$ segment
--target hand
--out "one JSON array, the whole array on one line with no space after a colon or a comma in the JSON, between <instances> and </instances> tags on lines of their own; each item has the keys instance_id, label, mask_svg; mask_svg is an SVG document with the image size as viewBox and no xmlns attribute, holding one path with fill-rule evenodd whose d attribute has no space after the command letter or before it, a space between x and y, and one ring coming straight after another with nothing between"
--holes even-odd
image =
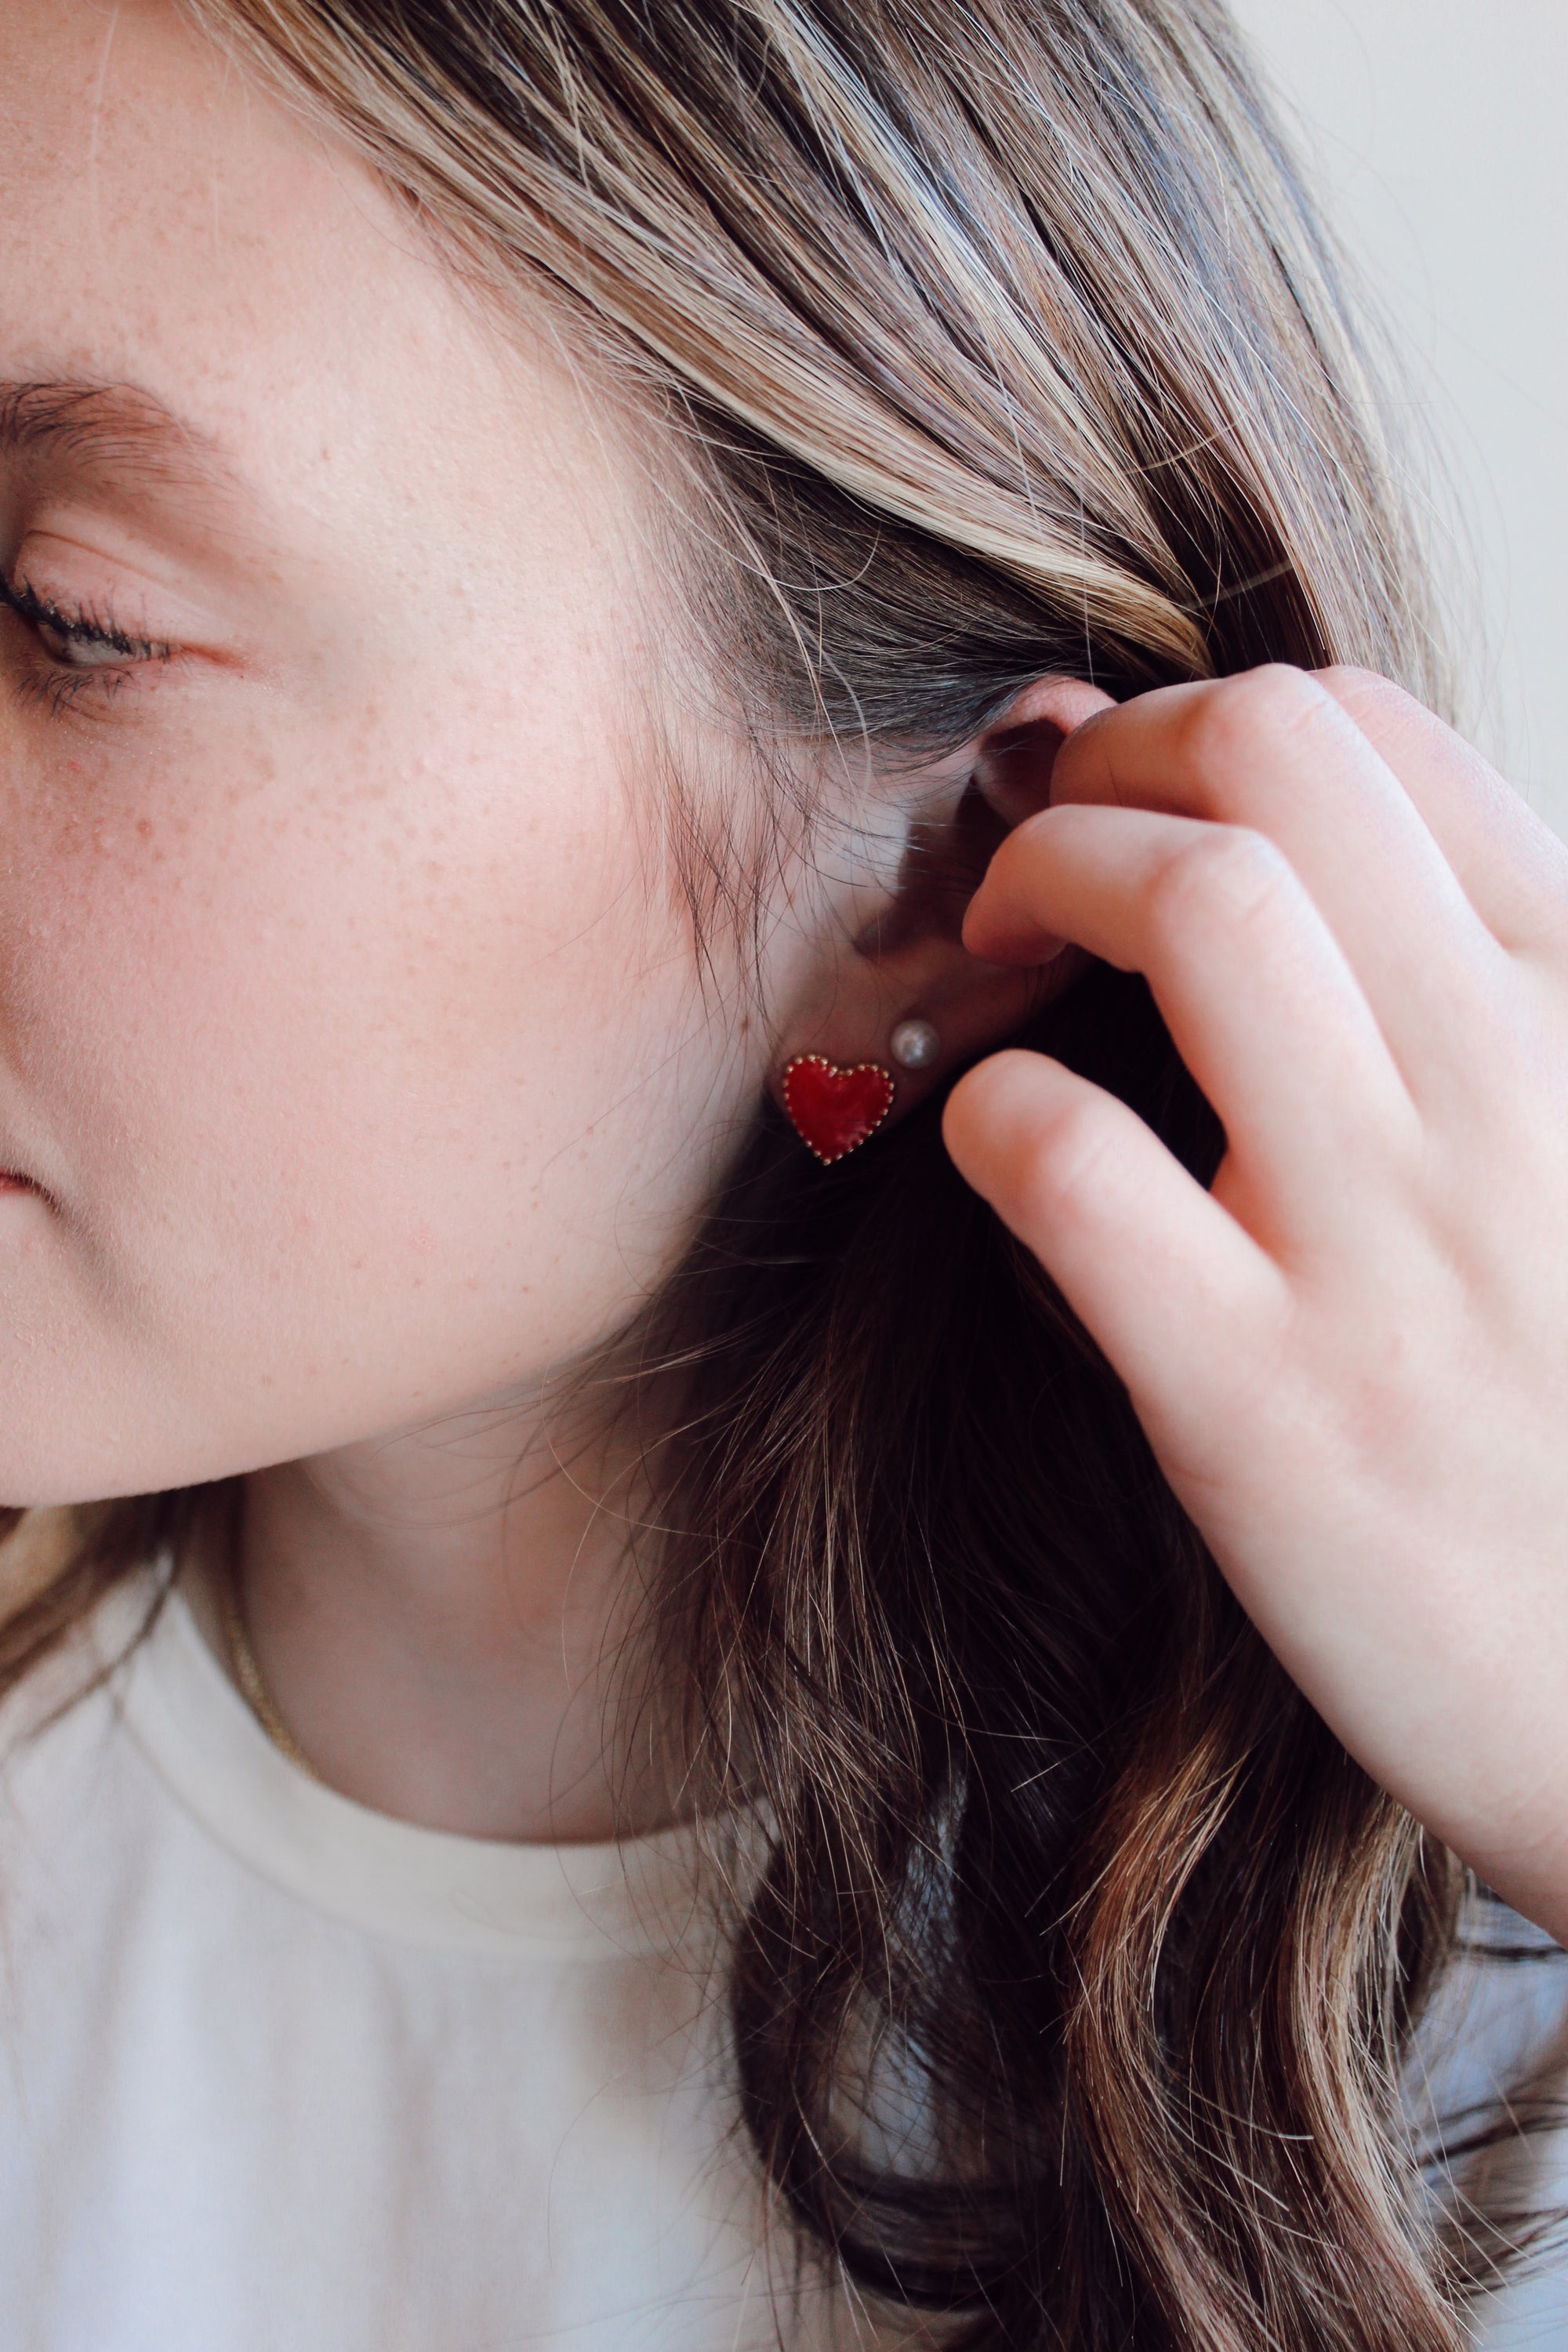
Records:
<instances>
[{"instance_id":1,"label":"hand","mask_svg":"<svg viewBox=\"0 0 1568 2352\"><path fill-rule=\"evenodd\" d=\"M1241 678L1152 692L1080 726L1058 755L1050 806L1008 836L967 912L964 944L992 961L1041 962L1065 940L1147 977L1181 1054L1224 1122L1228 1150L1207 1194L1123 1105L1042 1055L1005 1051L975 1067L952 1095L944 1132L959 1169L1040 1258L1121 1375L1164 1472L1265 1640L1361 1764L1524 1914L1568 1941L1568 854L1473 751L1400 690L1367 674L1266 669Z\"/></svg>"}]
</instances>

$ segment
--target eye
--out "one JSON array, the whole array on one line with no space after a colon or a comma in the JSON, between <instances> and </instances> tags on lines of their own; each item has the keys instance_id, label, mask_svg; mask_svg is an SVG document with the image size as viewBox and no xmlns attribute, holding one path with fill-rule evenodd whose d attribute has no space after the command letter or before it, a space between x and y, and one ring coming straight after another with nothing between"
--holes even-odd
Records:
<instances>
[{"instance_id":1,"label":"eye","mask_svg":"<svg viewBox=\"0 0 1568 2352\"><path fill-rule=\"evenodd\" d=\"M0 602L30 626L53 668L53 685L56 705L96 676L106 688L119 681L128 670L147 663L167 661L173 650L169 646L129 634L118 626L110 614L81 609L71 613L37 594L26 582L0 582Z\"/></svg>"},{"instance_id":2,"label":"eye","mask_svg":"<svg viewBox=\"0 0 1568 2352\"><path fill-rule=\"evenodd\" d=\"M92 669L123 664L128 655L109 632L101 632L80 621L66 623L40 618L36 624L39 637L51 657L75 668Z\"/></svg>"}]
</instances>

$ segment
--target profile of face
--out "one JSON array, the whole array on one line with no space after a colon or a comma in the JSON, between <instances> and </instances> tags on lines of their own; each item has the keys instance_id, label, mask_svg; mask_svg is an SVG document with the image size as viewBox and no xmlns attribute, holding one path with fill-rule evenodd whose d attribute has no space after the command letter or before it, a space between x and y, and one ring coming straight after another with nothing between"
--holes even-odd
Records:
<instances>
[{"instance_id":1,"label":"profile of face","mask_svg":"<svg viewBox=\"0 0 1568 2352\"><path fill-rule=\"evenodd\" d=\"M0 520L7 608L0 617L0 1163L10 1174L0 1205L0 1495L19 1503L150 1490L300 1454L531 1379L615 1328L677 1247L759 1076L729 1023L710 1018L639 807L651 761L639 672L655 659L641 578L647 492L605 401L590 402L560 352L500 336L449 282L371 177L227 70L159 1L21 3L0 20L5 252L0 266Z\"/></svg>"},{"instance_id":2,"label":"profile of face","mask_svg":"<svg viewBox=\"0 0 1568 2352\"><path fill-rule=\"evenodd\" d=\"M701 963L658 814L683 666L656 555L663 522L647 431L594 387L549 326L506 328L441 265L373 174L226 62L165 0L15 0L1 15L0 284L0 1500L34 1504L163 1489L326 1449L534 1384L623 1326L677 1256L761 1095L780 1037L863 1054L910 992L895 971L869 1023L826 946L855 936L882 885L874 874L778 872L760 1018L737 971ZM731 789L739 752L714 719L690 716L680 756Z\"/></svg>"}]
</instances>

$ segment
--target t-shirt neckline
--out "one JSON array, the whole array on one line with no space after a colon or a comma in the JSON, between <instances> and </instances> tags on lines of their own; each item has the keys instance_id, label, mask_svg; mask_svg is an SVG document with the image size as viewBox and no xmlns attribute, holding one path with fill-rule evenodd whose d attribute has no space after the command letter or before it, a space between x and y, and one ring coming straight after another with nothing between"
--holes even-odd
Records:
<instances>
[{"instance_id":1,"label":"t-shirt neckline","mask_svg":"<svg viewBox=\"0 0 1568 2352\"><path fill-rule=\"evenodd\" d=\"M111 1684L128 1730L172 1794L228 1854L310 1906L384 1938L438 1950L503 1959L574 1953L586 1958L628 1958L686 1941L697 1922L696 1841L683 1827L618 1844L540 1845L481 1840L424 1828L371 1810L312 1780L275 1747L213 1654L177 1585L167 1593L145 1638L134 1642L153 1594L150 1583L139 1578L111 1595L100 1614L98 1641L106 1662L129 1650Z\"/></svg>"}]
</instances>

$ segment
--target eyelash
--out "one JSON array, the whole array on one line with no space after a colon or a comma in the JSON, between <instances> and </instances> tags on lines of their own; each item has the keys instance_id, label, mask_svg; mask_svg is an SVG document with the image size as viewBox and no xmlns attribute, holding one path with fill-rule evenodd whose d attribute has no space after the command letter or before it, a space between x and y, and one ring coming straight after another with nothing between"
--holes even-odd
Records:
<instances>
[{"instance_id":1,"label":"eyelash","mask_svg":"<svg viewBox=\"0 0 1568 2352\"><path fill-rule=\"evenodd\" d=\"M10 609L36 631L46 630L69 646L99 647L122 656L124 667L106 666L75 669L55 659L26 682L31 691L47 703L53 716L73 707L90 690L110 698L126 684L129 669L147 664L168 662L174 650L167 643L131 636L115 625L111 616L84 607L68 614L40 597L24 583L0 582L0 604Z\"/></svg>"}]
</instances>

